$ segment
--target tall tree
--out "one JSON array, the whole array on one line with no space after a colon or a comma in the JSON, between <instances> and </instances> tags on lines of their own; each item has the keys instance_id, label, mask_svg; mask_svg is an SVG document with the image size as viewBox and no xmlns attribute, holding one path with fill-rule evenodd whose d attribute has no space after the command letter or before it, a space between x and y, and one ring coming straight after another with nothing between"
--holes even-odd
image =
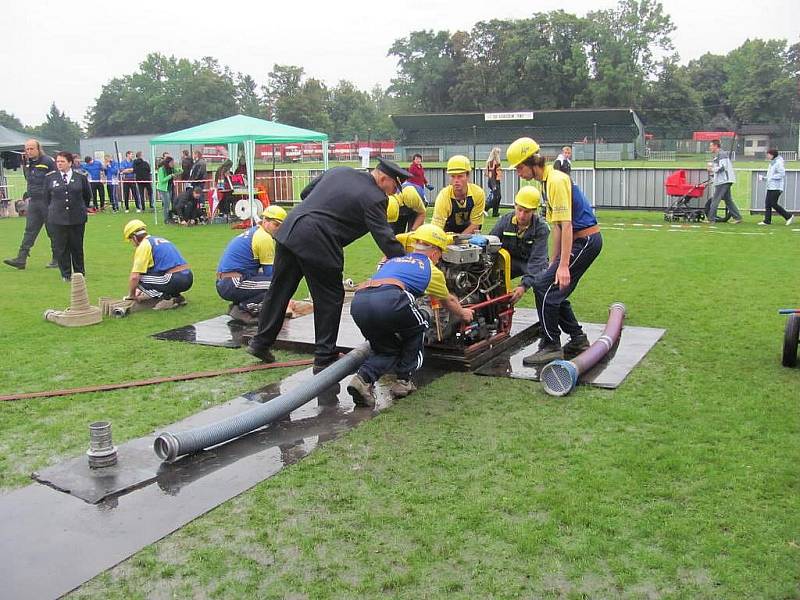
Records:
<instances>
[{"instance_id":1,"label":"tall tree","mask_svg":"<svg viewBox=\"0 0 800 600\"><path fill-rule=\"evenodd\" d=\"M79 152L80 139L83 133L79 124L66 116L66 114L58 109L55 103L52 103L49 111L44 122L40 125L32 128L31 132L35 135L60 143L60 150L66 150L72 152Z\"/></svg>"},{"instance_id":2,"label":"tall tree","mask_svg":"<svg viewBox=\"0 0 800 600\"><path fill-rule=\"evenodd\" d=\"M240 73L236 75L235 88L235 97L239 114L242 114L258 118L264 116L265 110L263 104L263 100L258 89L258 85L250 75Z\"/></svg>"},{"instance_id":3,"label":"tall tree","mask_svg":"<svg viewBox=\"0 0 800 600\"><path fill-rule=\"evenodd\" d=\"M731 117L733 113L726 87L728 76L725 66L726 60L724 56L707 53L697 59L690 61L685 68L691 87L700 94L700 100L708 122L717 115Z\"/></svg>"},{"instance_id":4,"label":"tall tree","mask_svg":"<svg viewBox=\"0 0 800 600\"><path fill-rule=\"evenodd\" d=\"M25 126L22 123L16 116L4 110L0 110L0 125L14 130L20 132L25 132L26 130Z\"/></svg>"},{"instance_id":5,"label":"tall tree","mask_svg":"<svg viewBox=\"0 0 800 600\"><path fill-rule=\"evenodd\" d=\"M268 76L268 84L263 88L268 118L274 120L279 119L278 114L282 107L286 107L291 103L292 99L299 91L304 72L302 67L275 64Z\"/></svg>"},{"instance_id":6,"label":"tall tree","mask_svg":"<svg viewBox=\"0 0 800 600\"><path fill-rule=\"evenodd\" d=\"M99 96L87 115L90 135L116 135L163 132L193 126L204 122L229 116L238 112L236 87L231 72L221 67L215 59L208 57L195 61L152 53L141 63L137 72L112 80L103 87Z\"/></svg>"},{"instance_id":7,"label":"tall tree","mask_svg":"<svg viewBox=\"0 0 800 600\"><path fill-rule=\"evenodd\" d=\"M675 27L668 15L664 13L662 4L656 0L620 0L615 9L588 12L587 18L590 23L589 44L592 69L592 78L590 87L591 99L594 106L636 106L640 103L647 79L656 73L658 64L653 61L653 51L671 51L673 47L670 36Z\"/></svg>"},{"instance_id":8,"label":"tall tree","mask_svg":"<svg viewBox=\"0 0 800 600\"><path fill-rule=\"evenodd\" d=\"M451 90L458 82L460 69L467 59L465 52L465 33L457 32L452 35L445 31L414 31L406 37L395 41L390 48L388 54L398 58L398 76L392 80L389 90L399 99L403 110L423 112L439 112L459 109L454 104L451 95Z\"/></svg>"},{"instance_id":9,"label":"tall tree","mask_svg":"<svg viewBox=\"0 0 800 600\"><path fill-rule=\"evenodd\" d=\"M797 88L792 78L787 59L785 40L764 40L756 39L747 41L739 47L730 52L726 58L725 67L728 77L724 87L730 98L735 117L741 123L769 123L780 122L788 119L792 106L792 101Z\"/></svg>"},{"instance_id":10,"label":"tall tree","mask_svg":"<svg viewBox=\"0 0 800 600\"><path fill-rule=\"evenodd\" d=\"M701 128L706 120L706 115L702 107L701 94L693 88L687 70L678 65L677 56L670 56L662 61L658 80L648 83L643 100L640 113L648 131L662 137L686 137L690 132Z\"/></svg>"}]
</instances>

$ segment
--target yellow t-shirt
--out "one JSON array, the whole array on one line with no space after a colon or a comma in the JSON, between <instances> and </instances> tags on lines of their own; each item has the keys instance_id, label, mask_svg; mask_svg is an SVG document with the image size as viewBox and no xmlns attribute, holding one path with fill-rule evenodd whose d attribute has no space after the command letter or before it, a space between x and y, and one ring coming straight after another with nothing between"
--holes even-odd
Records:
<instances>
[{"instance_id":1,"label":"yellow t-shirt","mask_svg":"<svg viewBox=\"0 0 800 600\"><path fill-rule=\"evenodd\" d=\"M143 274L147 272L154 265L154 261L151 244L145 239L136 247L133 260L132 272Z\"/></svg>"},{"instance_id":2,"label":"yellow t-shirt","mask_svg":"<svg viewBox=\"0 0 800 600\"><path fill-rule=\"evenodd\" d=\"M395 195L398 201L400 208L404 206L412 210L417 213L426 213L426 208L418 192L412 185L403 189L403 192Z\"/></svg>"},{"instance_id":3,"label":"yellow t-shirt","mask_svg":"<svg viewBox=\"0 0 800 600\"><path fill-rule=\"evenodd\" d=\"M482 225L484 220L485 200L485 195L483 189L472 183L468 183L467 197L462 201L454 200L452 185L447 186L440 191L435 202L432 223L446 230L445 225L453 210L453 201L459 206L463 208L467 206L468 200L471 197L474 203L469 215L469 222L478 225Z\"/></svg>"},{"instance_id":4,"label":"yellow t-shirt","mask_svg":"<svg viewBox=\"0 0 800 600\"><path fill-rule=\"evenodd\" d=\"M572 221L572 181L570 177L563 172L553 169L551 165L546 165L544 168L542 186L546 200L546 220L550 223L554 223Z\"/></svg>"},{"instance_id":5,"label":"yellow t-shirt","mask_svg":"<svg viewBox=\"0 0 800 600\"><path fill-rule=\"evenodd\" d=\"M431 278L424 294L441 299L446 299L449 295L449 291L446 285L445 277L443 273L430 259L428 259L431 263Z\"/></svg>"},{"instance_id":6,"label":"yellow t-shirt","mask_svg":"<svg viewBox=\"0 0 800 600\"><path fill-rule=\"evenodd\" d=\"M251 244L254 258L262 265L272 265L274 262L275 244L273 237L260 226L253 236Z\"/></svg>"}]
</instances>

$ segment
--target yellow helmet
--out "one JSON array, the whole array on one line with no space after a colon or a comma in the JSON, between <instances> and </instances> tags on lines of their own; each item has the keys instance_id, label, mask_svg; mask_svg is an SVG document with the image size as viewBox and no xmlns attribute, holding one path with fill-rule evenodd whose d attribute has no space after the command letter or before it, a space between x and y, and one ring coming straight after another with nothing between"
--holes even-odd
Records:
<instances>
[{"instance_id":1,"label":"yellow helmet","mask_svg":"<svg viewBox=\"0 0 800 600\"><path fill-rule=\"evenodd\" d=\"M506 157L512 168L516 168L519 164L539 151L539 144L531 138L527 137L523 137L514 141L508 148L506 152Z\"/></svg>"},{"instance_id":2,"label":"yellow helmet","mask_svg":"<svg viewBox=\"0 0 800 600\"><path fill-rule=\"evenodd\" d=\"M402 202L401 203L406 206L409 206L418 202L422 200L418 190L412 185L406 185L402 190L400 194Z\"/></svg>"},{"instance_id":3,"label":"yellow helmet","mask_svg":"<svg viewBox=\"0 0 800 600\"><path fill-rule=\"evenodd\" d=\"M142 221L138 219L133 219L127 223L124 227L123 232L123 240L127 241L133 234L139 231L144 230L146 231L146 224Z\"/></svg>"},{"instance_id":4,"label":"yellow helmet","mask_svg":"<svg viewBox=\"0 0 800 600\"><path fill-rule=\"evenodd\" d=\"M536 187L531 185L527 185L521 187L515 197L515 204L520 206L523 208L531 210L535 210L539 208L541 201L541 195L540 190Z\"/></svg>"},{"instance_id":5,"label":"yellow helmet","mask_svg":"<svg viewBox=\"0 0 800 600\"><path fill-rule=\"evenodd\" d=\"M391 195L388 197L387 214L387 223L394 223L398 221L399 215L399 211L400 205L398 200L397 195Z\"/></svg>"},{"instance_id":6,"label":"yellow helmet","mask_svg":"<svg viewBox=\"0 0 800 600\"><path fill-rule=\"evenodd\" d=\"M422 242L436 247L444 251L451 242L451 237L440 227L430 223L422 225L417 229L411 233L411 240Z\"/></svg>"},{"instance_id":7,"label":"yellow helmet","mask_svg":"<svg viewBox=\"0 0 800 600\"><path fill-rule=\"evenodd\" d=\"M447 165L447 174L454 174L467 173L471 171L471 164L468 157L461 155L455 155L448 160Z\"/></svg>"},{"instance_id":8,"label":"yellow helmet","mask_svg":"<svg viewBox=\"0 0 800 600\"><path fill-rule=\"evenodd\" d=\"M275 205L270 205L263 210L261 214L261 218L269 219L277 221L281 223L285 220L287 214L285 210L279 206Z\"/></svg>"}]
</instances>

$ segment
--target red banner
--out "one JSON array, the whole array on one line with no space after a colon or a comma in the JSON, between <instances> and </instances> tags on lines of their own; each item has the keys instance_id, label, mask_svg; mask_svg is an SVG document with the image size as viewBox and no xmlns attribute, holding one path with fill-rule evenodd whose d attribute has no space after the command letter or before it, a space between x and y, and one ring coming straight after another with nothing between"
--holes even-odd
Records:
<instances>
[{"instance_id":1,"label":"red banner","mask_svg":"<svg viewBox=\"0 0 800 600\"><path fill-rule=\"evenodd\" d=\"M692 137L693 141L711 141L715 139L730 138L735 137L735 132L725 131L694 131Z\"/></svg>"}]
</instances>

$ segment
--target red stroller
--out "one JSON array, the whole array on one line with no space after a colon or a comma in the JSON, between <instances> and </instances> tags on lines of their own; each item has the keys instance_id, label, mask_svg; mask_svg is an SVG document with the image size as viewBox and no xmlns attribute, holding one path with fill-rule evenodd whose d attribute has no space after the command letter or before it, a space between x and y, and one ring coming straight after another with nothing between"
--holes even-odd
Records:
<instances>
[{"instance_id":1,"label":"red stroller","mask_svg":"<svg viewBox=\"0 0 800 600\"><path fill-rule=\"evenodd\" d=\"M664 214L664 220L670 222L684 221L689 222L699 222L707 218L708 200L703 206L698 202L695 206L691 205L692 200L703 197L707 188L708 180L698 184L687 183L685 170L678 170L666 178L665 183L666 192L672 199Z\"/></svg>"}]
</instances>

